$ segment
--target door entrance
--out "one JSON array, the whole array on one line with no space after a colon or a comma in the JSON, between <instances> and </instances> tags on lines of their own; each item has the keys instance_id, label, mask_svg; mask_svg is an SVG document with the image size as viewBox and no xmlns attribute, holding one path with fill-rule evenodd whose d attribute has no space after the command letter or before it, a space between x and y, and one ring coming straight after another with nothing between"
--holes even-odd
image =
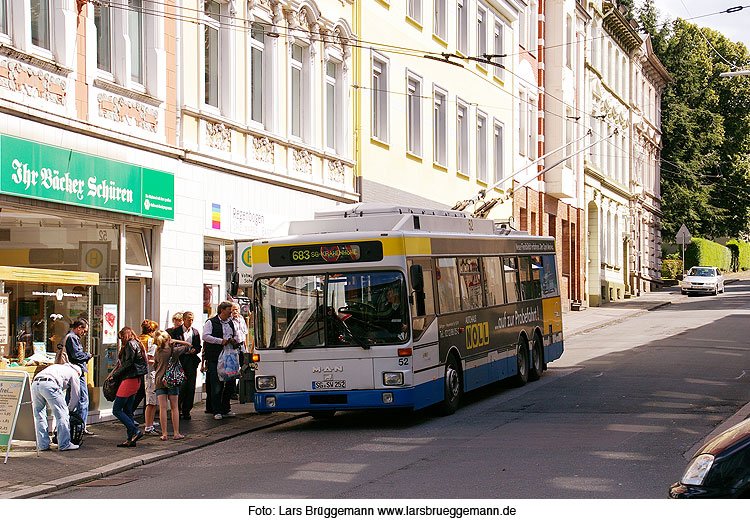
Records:
<instances>
[{"instance_id":1,"label":"door entrance","mask_svg":"<svg viewBox=\"0 0 750 526\"><path fill-rule=\"evenodd\" d=\"M150 311L147 307L150 303L148 299L150 292L150 279L146 278L134 278L128 277L125 286L125 310L124 325L132 328L138 334L140 334L141 323L145 318L149 317Z\"/></svg>"}]
</instances>

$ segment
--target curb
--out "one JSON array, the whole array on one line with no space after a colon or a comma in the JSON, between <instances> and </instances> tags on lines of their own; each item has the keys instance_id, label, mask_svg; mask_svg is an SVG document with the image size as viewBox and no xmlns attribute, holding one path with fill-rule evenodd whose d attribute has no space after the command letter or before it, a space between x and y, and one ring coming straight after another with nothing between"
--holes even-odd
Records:
<instances>
[{"instance_id":1,"label":"curb","mask_svg":"<svg viewBox=\"0 0 750 526\"><path fill-rule=\"evenodd\" d=\"M593 331L608 326L613 325L634 317L639 316L647 312L656 310L674 304L671 300L666 302L642 309L624 316L595 325L579 329L571 333L564 332L564 337L572 337L587 332Z\"/></svg>"},{"instance_id":2,"label":"curb","mask_svg":"<svg viewBox=\"0 0 750 526\"><path fill-rule=\"evenodd\" d=\"M303 413L286 417L279 420L254 427L229 432L186 447L179 450L166 450L154 452L112 463L77 474L51 481L3 495L2 499L13 499L30 498L52 493L66 488L94 480L103 478L185 453L189 452L243 435L293 421L307 415Z\"/></svg>"}]
</instances>

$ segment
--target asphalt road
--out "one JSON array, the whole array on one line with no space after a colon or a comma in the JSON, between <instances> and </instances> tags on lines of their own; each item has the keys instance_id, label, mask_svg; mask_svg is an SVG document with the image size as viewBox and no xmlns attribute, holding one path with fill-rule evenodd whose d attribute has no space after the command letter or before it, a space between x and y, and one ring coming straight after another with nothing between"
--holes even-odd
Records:
<instances>
[{"instance_id":1,"label":"asphalt road","mask_svg":"<svg viewBox=\"0 0 750 526\"><path fill-rule=\"evenodd\" d=\"M47 496L54 498L486 498L666 498L668 485L678 480L686 464L685 454L750 400L750 281L728 285L726 294L715 297L696 297L566 340L565 355L539 380L519 389L500 384L466 396L462 407L452 417L434 417L427 413L341 413L326 422L304 418L113 476L110 486L74 487Z\"/></svg>"}]
</instances>

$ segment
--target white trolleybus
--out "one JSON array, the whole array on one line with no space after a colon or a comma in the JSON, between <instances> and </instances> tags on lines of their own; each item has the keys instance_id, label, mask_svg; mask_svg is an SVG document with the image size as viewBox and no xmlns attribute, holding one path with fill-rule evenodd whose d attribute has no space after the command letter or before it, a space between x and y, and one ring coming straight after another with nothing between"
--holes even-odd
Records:
<instances>
[{"instance_id":1,"label":"white trolleybus","mask_svg":"<svg viewBox=\"0 0 750 526\"><path fill-rule=\"evenodd\" d=\"M328 416L339 410L401 407L419 409L436 404L444 415L456 411L463 393L511 376L519 386L540 377L548 364L563 353L561 310L553 239L498 228L492 220L472 218L464 212L360 204L344 209L316 214L314 221L291 222L288 237L260 240L252 243L253 295L256 346L255 408L258 412L287 411L309 412L314 416Z\"/></svg>"}]
</instances>

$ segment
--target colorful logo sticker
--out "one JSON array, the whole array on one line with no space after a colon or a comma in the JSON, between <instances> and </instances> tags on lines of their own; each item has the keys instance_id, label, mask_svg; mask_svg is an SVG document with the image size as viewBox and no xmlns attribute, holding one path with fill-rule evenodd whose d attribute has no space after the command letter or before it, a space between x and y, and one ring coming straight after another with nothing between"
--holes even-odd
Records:
<instances>
[{"instance_id":1,"label":"colorful logo sticker","mask_svg":"<svg viewBox=\"0 0 750 526\"><path fill-rule=\"evenodd\" d=\"M221 230L221 204L212 203L212 228L217 230Z\"/></svg>"}]
</instances>

